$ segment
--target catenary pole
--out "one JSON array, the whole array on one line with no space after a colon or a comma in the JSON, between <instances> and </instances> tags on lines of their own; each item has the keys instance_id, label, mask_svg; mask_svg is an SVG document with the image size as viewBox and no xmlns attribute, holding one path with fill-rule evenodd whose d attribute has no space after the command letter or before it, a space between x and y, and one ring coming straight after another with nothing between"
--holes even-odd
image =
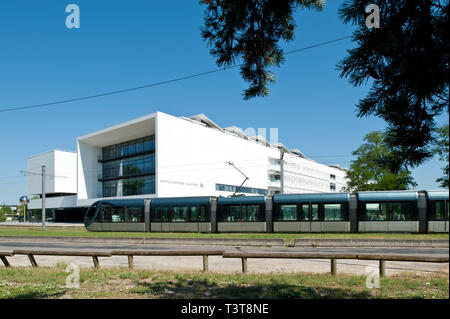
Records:
<instances>
[{"instance_id":1,"label":"catenary pole","mask_svg":"<svg viewBox=\"0 0 450 319\"><path fill-rule=\"evenodd\" d=\"M46 168L44 164L42 167L42 230L45 230L46 209Z\"/></svg>"},{"instance_id":2,"label":"catenary pole","mask_svg":"<svg viewBox=\"0 0 450 319\"><path fill-rule=\"evenodd\" d=\"M284 194L284 159L284 154L285 154L284 150L281 149L280 152L281 153L280 156L280 191L281 194Z\"/></svg>"}]
</instances>

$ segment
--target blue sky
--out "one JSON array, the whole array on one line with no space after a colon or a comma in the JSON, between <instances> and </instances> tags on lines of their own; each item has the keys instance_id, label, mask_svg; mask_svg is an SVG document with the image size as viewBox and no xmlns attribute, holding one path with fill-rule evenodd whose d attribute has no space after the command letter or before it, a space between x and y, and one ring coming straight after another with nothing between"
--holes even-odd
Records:
<instances>
[{"instance_id":1,"label":"blue sky","mask_svg":"<svg viewBox=\"0 0 450 319\"><path fill-rule=\"evenodd\" d=\"M286 56L286 63L274 70L277 82L270 86L270 97L244 101L241 94L247 87L237 68L187 80L117 95L29 110L0 113L0 203L17 204L20 196L26 194L26 177L20 175L20 170L26 170L27 157L56 148L70 150L76 150L76 137L115 124L157 111L161 111L178 116L188 116L204 113L222 127L234 125L243 128L278 128L280 141L289 148L299 148L306 156L325 164L337 164L348 167L352 158L351 152L360 145L366 132L384 129L384 121L373 117L357 119L355 103L366 95L369 86L354 88L336 72L336 64L354 44L348 39L343 41ZM1 0L0 8L0 109L38 104L89 95L162 81L216 69L215 59L209 54L209 49L200 36L204 7L196 1L92 0L63 1L59 0ZM324 12L298 10L296 36L294 41L282 44L287 51L351 35L352 26L342 24L336 13L342 1L329 1ZM441 176L441 167L445 164L435 159L412 171L419 189L437 189L435 179ZM81 29L68 29L65 25L67 14L64 9L72 2L80 7ZM448 118L442 117L440 123L448 122Z\"/></svg>"}]
</instances>

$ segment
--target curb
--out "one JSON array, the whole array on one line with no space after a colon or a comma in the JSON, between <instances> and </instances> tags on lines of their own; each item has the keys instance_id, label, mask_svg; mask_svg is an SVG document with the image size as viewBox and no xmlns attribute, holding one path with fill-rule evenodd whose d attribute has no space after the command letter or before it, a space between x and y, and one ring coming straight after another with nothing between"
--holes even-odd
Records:
<instances>
[{"instance_id":1,"label":"curb","mask_svg":"<svg viewBox=\"0 0 450 319\"><path fill-rule=\"evenodd\" d=\"M0 241L12 241L16 240L21 241L34 241L38 240L42 241L59 242L63 241L78 242L110 242L140 244L161 244L184 245L210 245L233 246L284 246L284 239L254 239L212 238L138 238L116 237L54 237L32 236L21 237L19 236L0 236Z\"/></svg>"},{"instance_id":2,"label":"curb","mask_svg":"<svg viewBox=\"0 0 450 319\"><path fill-rule=\"evenodd\" d=\"M434 248L449 248L449 240L435 240L431 239L419 240L371 239L295 239L295 241L285 241L282 239L250 239L228 238L141 238L119 237L68 237L62 236L54 237L32 236L0 236L0 241L32 241L59 242L63 241L78 242L97 242L143 244L157 244L180 245L209 245L232 246L274 246L281 247L285 246L292 247L385 247L411 247Z\"/></svg>"},{"instance_id":3,"label":"curb","mask_svg":"<svg viewBox=\"0 0 450 319\"><path fill-rule=\"evenodd\" d=\"M449 248L449 240L435 240L431 239L427 240L407 240L373 239L296 239L294 243L294 247L413 247L436 248Z\"/></svg>"}]
</instances>

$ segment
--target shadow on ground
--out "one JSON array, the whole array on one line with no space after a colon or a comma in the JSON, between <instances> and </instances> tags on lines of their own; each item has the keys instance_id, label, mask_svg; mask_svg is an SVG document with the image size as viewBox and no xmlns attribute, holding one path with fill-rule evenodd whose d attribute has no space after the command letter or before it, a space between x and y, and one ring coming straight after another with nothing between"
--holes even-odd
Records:
<instances>
[{"instance_id":1,"label":"shadow on ground","mask_svg":"<svg viewBox=\"0 0 450 319\"><path fill-rule=\"evenodd\" d=\"M135 282L136 285L130 292L137 294L152 296L158 298L173 298L177 299L204 298L237 298L241 299L272 298L290 298L313 299L325 299L329 298L334 299L348 298L353 299L365 299L373 297L368 291L359 291L348 289L321 287L309 287L304 285L274 284L255 285L251 284L235 284L231 283L217 284L211 283L205 280L189 280L182 282L178 281L162 282Z\"/></svg>"}]
</instances>

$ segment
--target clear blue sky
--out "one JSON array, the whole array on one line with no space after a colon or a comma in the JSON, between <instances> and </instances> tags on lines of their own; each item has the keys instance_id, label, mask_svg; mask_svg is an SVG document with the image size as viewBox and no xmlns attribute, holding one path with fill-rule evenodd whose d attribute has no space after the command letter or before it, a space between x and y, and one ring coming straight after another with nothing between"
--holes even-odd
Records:
<instances>
[{"instance_id":1,"label":"clear blue sky","mask_svg":"<svg viewBox=\"0 0 450 319\"><path fill-rule=\"evenodd\" d=\"M352 158L351 152L359 146L366 132L384 129L384 122L376 118L356 118L355 103L367 93L368 87L353 88L345 79L339 79L336 64L353 45L350 39L287 56L287 62L274 70L277 82L270 87L270 97L245 101L240 97L247 84L243 82L237 68L175 83L111 96L30 110L0 113L0 204L17 204L20 196L26 194L26 177L20 177L20 170L25 170L29 156L57 148L75 151L78 136L159 110L177 116L188 116L204 113L222 127L234 125L243 128L278 128L280 141L289 148L299 148L306 156L325 164L337 164L348 167ZM48 0L0 0L0 109L24 106L89 95L162 81L215 69L216 64L200 34L204 8L197 1L89 0L62 1ZM287 51L350 35L353 27L342 24L336 14L341 1L329 1L324 12L298 10L296 39L282 45ZM438 185L433 181L441 175L442 162L435 159L412 171L419 189L435 189ZM78 4L81 15L81 29L67 29L65 7L71 3Z\"/></svg>"}]
</instances>

